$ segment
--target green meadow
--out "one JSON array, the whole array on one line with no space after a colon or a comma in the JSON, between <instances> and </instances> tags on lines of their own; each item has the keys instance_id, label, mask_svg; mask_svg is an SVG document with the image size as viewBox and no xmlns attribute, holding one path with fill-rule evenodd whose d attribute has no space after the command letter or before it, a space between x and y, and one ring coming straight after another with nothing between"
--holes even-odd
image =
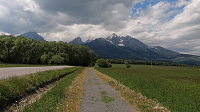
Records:
<instances>
[{"instance_id":1,"label":"green meadow","mask_svg":"<svg viewBox=\"0 0 200 112\"><path fill-rule=\"evenodd\" d=\"M113 68L105 68L95 67L97 70L115 79L124 85L137 92L139 92L143 95L150 99L153 99L164 105L170 109L171 111L186 112L199 112L200 110L200 68L182 67L160 66L153 66L151 69L151 65L133 65L132 64L130 68L124 68L126 67L122 64L113 64Z\"/></svg>"}]
</instances>

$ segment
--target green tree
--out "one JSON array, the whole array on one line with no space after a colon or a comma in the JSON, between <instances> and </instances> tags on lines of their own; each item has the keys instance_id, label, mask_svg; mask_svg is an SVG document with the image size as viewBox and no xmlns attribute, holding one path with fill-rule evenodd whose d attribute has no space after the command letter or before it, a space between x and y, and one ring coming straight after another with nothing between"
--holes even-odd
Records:
<instances>
[{"instance_id":1,"label":"green tree","mask_svg":"<svg viewBox=\"0 0 200 112\"><path fill-rule=\"evenodd\" d=\"M49 64L63 64L64 60L64 58L59 55L54 55L49 62Z\"/></svg>"},{"instance_id":2,"label":"green tree","mask_svg":"<svg viewBox=\"0 0 200 112\"><path fill-rule=\"evenodd\" d=\"M42 55L40 59L41 59L42 64L48 64L49 60L49 56L47 54L43 54L45 55Z\"/></svg>"},{"instance_id":3,"label":"green tree","mask_svg":"<svg viewBox=\"0 0 200 112\"><path fill-rule=\"evenodd\" d=\"M111 67L113 66L108 62L109 61L102 58L101 58L97 60L97 65L100 67L106 68Z\"/></svg>"}]
</instances>

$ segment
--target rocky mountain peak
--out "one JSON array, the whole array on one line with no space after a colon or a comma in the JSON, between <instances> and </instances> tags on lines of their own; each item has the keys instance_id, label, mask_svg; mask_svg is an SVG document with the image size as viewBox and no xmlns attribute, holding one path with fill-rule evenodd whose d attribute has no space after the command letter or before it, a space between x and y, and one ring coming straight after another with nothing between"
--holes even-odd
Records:
<instances>
[{"instance_id":1,"label":"rocky mountain peak","mask_svg":"<svg viewBox=\"0 0 200 112\"><path fill-rule=\"evenodd\" d=\"M83 44L83 42L81 38L79 37L76 38L70 42L69 43L69 44L73 43L74 44L79 44L77 45Z\"/></svg>"},{"instance_id":2,"label":"rocky mountain peak","mask_svg":"<svg viewBox=\"0 0 200 112\"><path fill-rule=\"evenodd\" d=\"M113 38L119 37L114 33L105 39L110 40Z\"/></svg>"},{"instance_id":3,"label":"rocky mountain peak","mask_svg":"<svg viewBox=\"0 0 200 112\"><path fill-rule=\"evenodd\" d=\"M38 34L36 31L31 31L27 32L23 34L20 35L23 36L27 38L28 39L33 39L43 41L45 41L43 37L39 35Z\"/></svg>"},{"instance_id":4,"label":"rocky mountain peak","mask_svg":"<svg viewBox=\"0 0 200 112\"><path fill-rule=\"evenodd\" d=\"M89 43L93 41L93 39L89 39L84 42L85 43Z\"/></svg>"}]
</instances>

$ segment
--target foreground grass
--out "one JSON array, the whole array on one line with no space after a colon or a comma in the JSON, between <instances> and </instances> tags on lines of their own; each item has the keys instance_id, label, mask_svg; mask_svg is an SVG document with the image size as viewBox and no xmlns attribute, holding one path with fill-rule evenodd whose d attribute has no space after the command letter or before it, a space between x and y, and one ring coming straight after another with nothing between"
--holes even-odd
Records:
<instances>
[{"instance_id":1,"label":"foreground grass","mask_svg":"<svg viewBox=\"0 0 200 112\"><path fill-rule=\"evenodd\" d=\"M149 66L141 65L132 65L129 69L124 67L124 65L113 65L113 67L111 68L100 68L96 67L97 70L105 74L110 76L118 81L124 85L130 88L130 89L141 93L148 98L156 100L160 103L168 107L169 107L169 109L173 111L186 112L196 112L200 111L200 80L199 69L188 68L184 67L183 68L179 67L171 67L153 66L153 69ZM147 107L142 107L145 108L149 108Z\"/></svg>"},{"instance_id":2,"label":"foreground grass","mask_svg":"<svg viewBox=\"0 0 200 112\"><path fill-rule=\"evenodd\" d=\"M85 68L82 73L78 75L79 76L74 79L76 80L73 80L72 85L67 88L66 94L64 102L63 101L64 107L59 111L70 112L77 112L79 109L80 111L81 99L83 95L83 87L84 79L86 75L87 69Z\"/></svg>"},{"instance_id":3,"label":"foreground grass","mask_svg":"<svg viewBox=\"0 0 200 112\"><path fill-rule=\"evenodd\" d=\"M18 99L26 94L34 93L38 87L42 87L47 84L52 82L65 75L72 72L77 69L79 68L77 67L73 67L71 68L67 68L56 70L47 71L39 72L37 73L24 76L9 78L11 79L6 79L0 80L0 109L4 108L7 105L13 102L13 101L17 101Z\"/></svg>"},{"instance_id":4,"label":"foreground grass","mask_svg":"<svg viewBox=\"0 0 200 112\"><path fill-rule=\"evenodd\" d=\"M67 87L69 87L72 83L72 82L78 75L82 73L84 68L81 69L67 76L62 80L46 94L44 95L43 95L41 99L36 101L36 102L26 107L25 107L23 111L26 112L48 112L46 111L51 112L56 111L63 110L64 106L63 104L65 104L64 101L66 97L67 97L69 93L67 91Z\"/></svg>"},{"instance_id":5,"label":"foreground grass","mask_svg":"<svg viewBox=\"0 0 200 112\"><path fill-rule=\"evenodd\" d=\"M0 68L11 67L37 67L50 66L61 66L59 65L36 65L22 64L4 64L0 63Z\"/></svg>"}]
</instances>

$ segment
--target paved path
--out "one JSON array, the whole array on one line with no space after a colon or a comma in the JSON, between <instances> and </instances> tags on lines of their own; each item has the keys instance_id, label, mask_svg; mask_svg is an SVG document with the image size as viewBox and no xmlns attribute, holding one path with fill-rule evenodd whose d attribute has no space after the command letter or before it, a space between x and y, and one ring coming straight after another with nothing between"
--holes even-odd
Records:
<instances>
[{"instance_id":1,"label":"paved path","mask_svg":"<svg viewBox=\"0 0 200 112\"><path fill-rule=\"evenodd\" d=\"M49 66L45 67L14 67L0 68L0 79L2 79L10 77L17 76L26 75L34 73L48 70L52 70L66 68L71 67L73 66Z\"/></svg>"},{"instance_id":2,"label":"paved path","mask_svg":"<svg viewBox=\"0 0 200 112\"><path fill-rule=\"evenodd\" d=\"M97 77L94 73L91 68L88 68L85 79L84 80L83 89L84 87L84 94L82 100L80 112L134 112L134 109L130 106L127 103L127 102L122 99L117 91L116 91L110 86Z\"/></svg>"}]
</instances>

